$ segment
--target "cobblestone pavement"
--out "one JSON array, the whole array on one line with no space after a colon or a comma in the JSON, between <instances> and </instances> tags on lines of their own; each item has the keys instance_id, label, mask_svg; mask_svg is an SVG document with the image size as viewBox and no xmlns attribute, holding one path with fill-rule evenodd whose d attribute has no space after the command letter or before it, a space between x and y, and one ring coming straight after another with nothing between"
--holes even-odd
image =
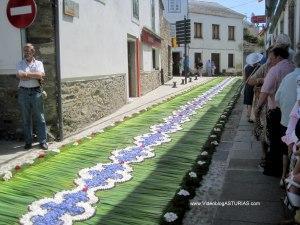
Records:
<instances>
[{"instance_id":1,"label":"cobblestone pavement","mask_svg":"<svg viewBox=\"0 0 300 225\"><path fill-rule=\"evenodd\" d=\"M215 153L208 173L204 178L200 187L197 191L195 198L190 201L191 206L191 210L186 213L183 225L259 225L276 224L284 218L284 211L280 199L283 193L279 186L279 178L270 177L263 175L261 169L258 165L261 155L261 148L260 144L255 138L252 133L252 125L248 123L245 110L243 110L242 97L241 97L235 107L227 123L219 145ZM202 205L208 203L214 204L214 200L218 204L228 204L223 206Z\"/></svg>"}]
</instances>

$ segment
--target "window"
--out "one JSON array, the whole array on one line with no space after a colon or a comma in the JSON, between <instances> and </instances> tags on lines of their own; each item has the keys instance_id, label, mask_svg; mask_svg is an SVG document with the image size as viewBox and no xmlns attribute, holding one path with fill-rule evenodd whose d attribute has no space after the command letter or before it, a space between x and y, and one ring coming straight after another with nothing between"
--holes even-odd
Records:
<instances>
[{"instance_id":1,"label":"window","mask_svg":"<svg viewBox=\"0 0 300 225\"><path fill-rule=\"evenodd\" d=\"M151 23L152 29L155 33L155 4L154 0L151 0Z\"/></svg>"},{"instance_id":2,"label":"window","mask_svg":"<svg viewBox=\"0 0 300 225\"><path fill-rule=\"evenodd\" d=\"M213 24L212 27L212 39L220 39L219 34L219 25Z\"/></svg>"},{"instance_id":3,"label":"window","mask_svg":"<svg viewBox=\"0 0 300 225\"><path fill-rule=\"evenodd\" d=\"M234 54L228 54L228 68L234 68Z\"/></svg>"},{"instance_id":4,"label":"window","mask_svg":"<svg viewBox=\"0 0 300 225\"><path fill-rule=\"evenodd\" d=\"M235 40L235 27L233 26L228 26L228 40Z\"/></svg>"},{"instance_id":5,"label":"window","mask_svg":"<svg viewBox=\"0 0 300 225\"><path fill-rule=\"evenodd\" d=\"M180 13L180 8L181 10L180 4L181 0L168 0L168 12L173 13Z\"/></svg>"},{"instance_id":6,"label":"window","mask_svg":"<svg viewBox=\"0 0 300 225\"><path fill-rule=\"evenodd\" d=\"M132 13L133 19L139 21L139 0L132 0Z\"/></svg>"},{"instance_id":7,"label":"window","mask_svg":"<svg viewBox=\"0 0 300 225\"><path fill-rule=\"evenodd\" d=\"M194 38L202 38L202 23L194 23Z\"/></svg>"},{"instance_id":8,"label":"window","mask_svg":"<svg viewBox=\"0 0 300 225\"><path fill-rule=\"evenodd\" d=\"M159 68L159 50L155 49L152 49L152 65L153 69L154 69L158 70Z\"/></svg>"}]
</instances>

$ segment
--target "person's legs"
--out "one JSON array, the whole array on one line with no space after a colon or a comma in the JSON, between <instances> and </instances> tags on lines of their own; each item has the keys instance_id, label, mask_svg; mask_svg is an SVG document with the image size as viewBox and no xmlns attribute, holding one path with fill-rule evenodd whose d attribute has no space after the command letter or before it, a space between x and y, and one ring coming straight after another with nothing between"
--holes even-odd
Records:
<instances>
[{"instance_id":1,"label":"person's legs","mask_svg":"<svg viewBox=\"0 0 300 225\"><path fill-rule=\"evenodd\" d=\"M40 144L45 143L47 142L46 123L44 115L44 109L42 95L40 88L32 91L31 102L32 100L33 111L36 124L38 133L38 139Z\"/></svg>"},{"instance_id":2,"label":"person's legs","mask_svg":"<svg viewBox=\"0 0 300 225\"><path fill-rule=\"evenodd\" d=\"M270 148L268 154L267 152L266 164L264 172L265 175L276 176L280 176L282 173L282 159L280 145L280 119L281 115L279 109L275 109L273 110L269 110L267 114L267 131L269 134Z\"/></svg>"},{"instance_id":3,"label":"person's legs","mask_svg":"<svg viewBox=\"0 0 300 225\"><path fill-rule=\"evenodd\" d=\"M287 174L289 165L288 154L288 146L283 142L282 141L280 137L280 140L280 141L282 156L282 175L281 179L280 184L282 187L284 184L284 182L283 182ZM280 134L280 136L281 137L285 135L287 128L287 127L281 125Z\"/></svg>"},{"instance_id":4,"label":"person's legs","mask_svg":"<svg viewBox=\"0 0 300 225\"><path fill-rule=\"evenodd\" d=\"M246 106L247 110L247 118L250 119L252 107L251 105L248 105Z\"/></svg>"},{"instance_id":5,"label":"person's legs","mask_svg":"<svg viewBox=\"0 0 300 225\"><path fill-rule=\"evenodd\" d=\"M31 113L30 96L30 90L28 89L19 88L18 93L18 100L20 107L22 120L23 130L24 140L26 145L31 145L32 143L32 117Z\"/></svg>"}]
</instances>

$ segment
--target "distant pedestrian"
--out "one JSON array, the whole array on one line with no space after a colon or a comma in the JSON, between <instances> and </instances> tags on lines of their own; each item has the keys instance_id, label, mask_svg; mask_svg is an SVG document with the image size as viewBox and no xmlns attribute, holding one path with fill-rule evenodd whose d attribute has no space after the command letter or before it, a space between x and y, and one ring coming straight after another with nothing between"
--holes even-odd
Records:
<instances>
[{"instance_id":1,"label":"distant pedestrian","mask_svg":"<svg viewBox=\"0 0 300 225\"><path fill-rule=\"evenodd\" d=\"M215 68L216 70L215 62L213 61L211 61L211 67L212 73L211 71L212 75L213 77L215 74Z\"/></svg>"},{"instance_id":2,"label":"distant pedestrian","mask_svg":"<svg viewBox=\"0 0 300 225\"><path fill-rule=\"evenodd\" d=\"M33 140L32 135L32 117L33 115L37 127L39 144L42 149L46 150L48 149L47 140L46 127L46 123L44 115L44 108L43 104L42 93L39 81L45 76L43 63L39 61L34 58L35 50L34 46L28 42L23 49L24 59L20 61L17 65L17 78L20 79L18 87L18 101L20 106L23 125L23 129L25 142L25 149L31 149Z\"/></svg>"},{"instance_id":3,"label":"distant pedestrian","mask_svg":"<svg viewBox=\"0 0 300 225\"><path fill-rule=\"evenodd\" d=\"M201 78L202 74L203 64L201 60L199 60L196 64L196 68L198 76L200 76Z\"/></svg>"},{"instance_id":4,"label":"distant pedestrian","mask_svg":"<svg viewBox=\"0 0 300 225\"><path fill-rule=\"evenodd\" d=\"M212 76L212 66L210 58L206 63L205 67L207 75L208 76Z\"/></svg>"}]
</instances>

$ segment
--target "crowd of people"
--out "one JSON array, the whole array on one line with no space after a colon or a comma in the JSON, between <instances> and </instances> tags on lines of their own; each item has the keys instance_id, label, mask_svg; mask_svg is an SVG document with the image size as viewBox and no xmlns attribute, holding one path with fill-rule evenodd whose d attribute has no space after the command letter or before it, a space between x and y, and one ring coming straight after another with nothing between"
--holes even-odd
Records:
<instances>
[{"instance_id":1,"label":"crowd of people","mask_svg":"<svg viewBox=\"0 0 300 225\"><path fill-rule=\"evenodd\" d=\"M300 44L298 44L296 52L291 49L291 42L289 37L284 34L279 34L275 40L273 45L268 48L265 55L258 53L252 53L246 57L247 64L244 69L244 79L245 83L244 90L244 103L247 108L247 112L248 122L254 123L254 133L257 139L261 140L262 150L262 155L260 165L263 169L264 174L270 176L280 177L280 186L286 190L286 194L285 203L289 206L296 210L295 217L290 221L283 221L282 224L300 224L300 148L300 56Z\"/></svg>"}]
</instances>

